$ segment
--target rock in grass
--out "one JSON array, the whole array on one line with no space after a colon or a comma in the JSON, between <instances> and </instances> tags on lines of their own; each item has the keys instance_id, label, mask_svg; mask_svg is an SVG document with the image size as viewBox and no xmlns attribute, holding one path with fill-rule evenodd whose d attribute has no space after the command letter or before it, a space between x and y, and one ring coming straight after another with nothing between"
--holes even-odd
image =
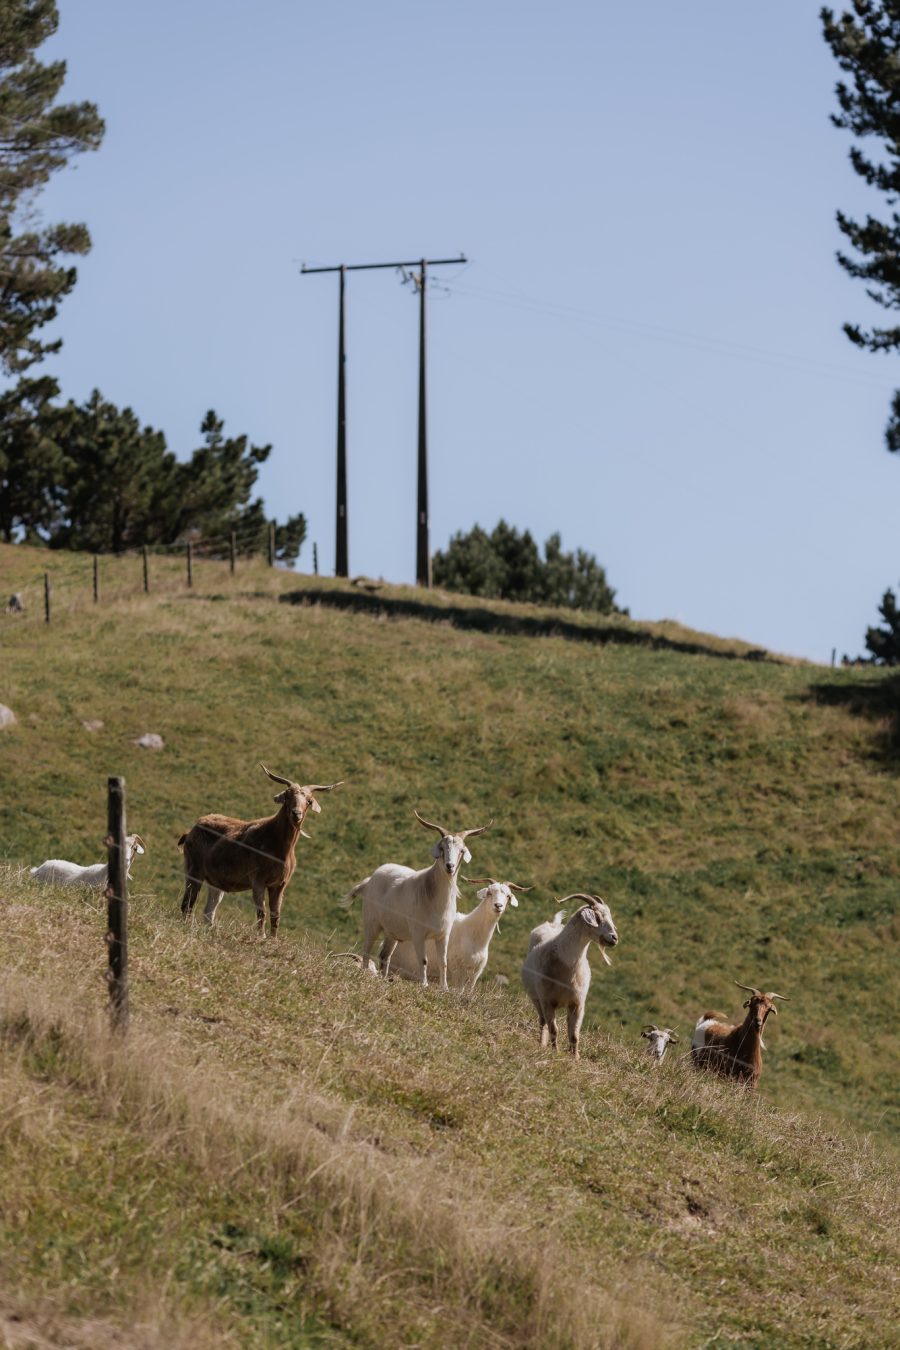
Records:
<instances>
[{"instance_id":1,"label":"rock in grass","mask_svg":"<svg viewBox=\"0 0 900 1350\"><path fill-rule=\"evenodd\" d=\"M145 733L132 742L137 746L143 748L155 750L162 750L165 744L163 738L159 735L155 733Z\"/></svg>"},{"instance_id":2,"label":"rock in grass","mask_svg":"<svg viewBox=\"0 0 900 1350\"><path fill-rule=\"evenodd\" d=\"M4 729L12 726L16 724L17 718L11 709L5 705L0 704L0 729Z\"/></svg>"},{"instance_id":3,"label":"rock in grass","mask_svg":"<svg viewBox=\"0 0 900 1350\"><path fill-rule=\"evenodd\" d=\"M84 729L90 732L96 732L104 728L104 722L100 719L88 719L86 720L82 720L82 725Z\"/></svg>"}]
</instances>

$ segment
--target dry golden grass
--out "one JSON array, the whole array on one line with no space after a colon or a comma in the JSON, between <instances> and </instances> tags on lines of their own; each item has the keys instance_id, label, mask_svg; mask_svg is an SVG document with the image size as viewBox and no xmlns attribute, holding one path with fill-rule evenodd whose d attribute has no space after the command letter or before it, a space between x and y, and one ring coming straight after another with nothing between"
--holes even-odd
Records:
<instances>
[{"instance_id":1,"label":"dry golden grass","mask_svg":"<svg viewBox=\"0 0 900 1350\"><path fill-rule=\"evenodd\" d=\"M469 1001L360 977L308 938L258 942L240 920L227 920L218 934L187 927L145 895L132 913L132 1027L125 1041L108 1034L102 1015L102 911L91 897L34 888L7 875L0 950L5 970L0 1008L0 1057L12 1085L0 1101L1 1213L13 1217L19 1243L3 1260L14 1289L47 1288L46 1244L61 1206L84 1251L59 1255L48 1271L58 1316L122 1326L154 1280L169 1291L168 1316L176 1329L209 1311L225 1344L383 1344L386 1325L397 1345L603 1347L631 1350L702 1343L713 1326L735 1344L886 1346L897 1289L889 1270L897 1239L888 1219L896 1177L873 1150L694 1072L678 1057L660 1067L594 1029L581 1065L539 1051L532 1015L522 999L484 988ZM101 1258L103 1232L125 1281L117 1291ZM90 1201L102 1208L85 1216L75 1177L90 1178Z\"/></svg>"},{"instance_id":2,"label":"dry golden grass","mask_svg":"<svg viewBox=\"0 0 900 1350\"><path fill-rule=\"evenodd\" d=\"M58 1154L57 1167L88 1162L70 1124L62 1142L57 1133L66 1116L65 1093L77 1088L103 1123L139 1141L142 1170L177 1157L208 1187L231 1192L236 1201L262 1210L272 1231L287 1213L315 1238L302 1256L306 1303L327 1306L330 1321L371 1345L381 1344L379 1327L398 1322L396 1344L601 1347L644 1350L665 1340L657 1320L626 1298L628 1282L621 1275L607 1285L589 1284L572 1301L557 1277L566 1260L566 1247L527 1208L486 1193L479 1166L458 1174L416 1148L357 1123L355 1106L314 1086L341 1026L336 1026L298 1081L284 1078L285 1027L260 1045L258 1023L250 1045L239 1035L232 1054L214 1055L208 1038L203 1060L198 1060L196 1034L172 1004L137 1019L126 1040L111 1033L96 1006L96 977L64 978L75 951L85 945L84 909L66 922L67 936L54 973L44 961L39 988L32 976L8 974L0 991L0 1029L12 1069L0 1101L4 1148L16 1156ZM190 989L209 994L203 956L185 961L192 939L176 931L173 947ZM6 1210L28 1215L30 1177L23 1191L9 1175L2 1191ZM7 915L21 937L38 916L32 907L14 905ZM129 1296L129 1318L136 1321L146 1273L142 1269ZM228 1022L228 1017L188 1014L202 1032ZM242 999L266 1001L267 990L240 979ZM137 961L134 987L153 979L151 958ZM185 997L177 979L167 981L166 998ZM164 927L154 933L154 945L174 941ZM165 1282L177 1282L176 1270L162 1265ZM159 1279L159 1253L146 1254ZM52 908L53 895L45 891L41 902ZM414 1076L405 1088L415 1096ZM45 1081L33 1079L36 1064Z\"/></svg>"}]
</instances>

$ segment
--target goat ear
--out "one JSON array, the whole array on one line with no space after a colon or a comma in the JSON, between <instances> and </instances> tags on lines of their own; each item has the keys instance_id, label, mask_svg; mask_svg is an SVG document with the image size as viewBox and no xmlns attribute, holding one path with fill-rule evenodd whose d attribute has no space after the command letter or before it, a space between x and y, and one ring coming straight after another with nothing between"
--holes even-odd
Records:
<instances>
[{"instance_id":1,"label":"goat ear","mask_svg":"<svg viewBox=\"0 0 900 1350\"><path fill-rule=\"evenodd\" d=\"M135 850L137 854L141 855L145 854L145 849L140 842L135 842Z\"/></svg>"},{"instance_id":2,"label":"goat ear","mask_svg":"<svg viewBox=\"0 0 900 1350\"><path fill-rule=\"evenodd\" d=\"M286 799L288 791L284 790L277 795L272 799L277 803L281 803Z\"/></svg>"},{"instance_id":3,"label":"goat ear","mask_svg":"<svg viewBox=\"0 0 900 1350\"><path fill-rule=\"evenodd\" d=\"M750 1004L750 1000L746 1000L742 1005L744 1009L749 1008Z\"/></svg>"},{"instance_id":4,"label":"goat ear","mask_svg":"<svg viewBox=\"0 0 900 1350\"><path fill-rule=\"evenodd\" d=\"M483 901L488 896L490 887L488 886L481 889L476 893L476 897L479 901Z\"/></svg>"},{"instance_id":5,"label":"goat ear","mask_svg":"<svg viewBox=\"0 0 900 1350\"><path fill-rule=\"evenodd\" d=\"M463 855L465 863L470 863L472 859L469 851L467 847L463 844Z\"/></svg>"},{"instance_id":6,"label":"goat ear","mask_svg":"<svg viewBox=\"0 0 900 1350\"><path fill-rule=\"evenodd\" d=\"M646 1030L641 1032L641 1037L644 1038L650 1039L652 1033Z\"/></svg>"},{"instance_id":7,"label":"goat ear","mask_svg":"<svg viewBox=\"0 0 900 1350\"><path fill-rule=\"evenodd\" d=\"M515 896L511 895L509 903L512 907L518 907L519 902Z\"/></svg>"},{"instance_id":8,"label":"goat ear","mask_svg":"<svg viewBox=\"0 0 900 1350\"><path fill-rule=\"evenodd\" d=\"M321 813L321 806L315 797L309 797L309 808L313 810L314 813Z\"/></svg>"},{"instance_id":9,"label":"goat ear","mask_svg":"<svg viewBox=\"0 0 900 1350\"><path fill-rule=\"evenodd\" d=\"M441 844L442 840L435 843L432 852L432 856L437 859L440 855Z\"/></svg>"},{"instance_id":10,"label":"goat ear","mask_svg":"<svg viewBox=\"0 0 900 1350\"><path fill-rule=\"evenodd\" d=\"M580 912L582 920L588 924L595 927L600 927L595 913L591 907L585 905Z\"/></svg>"}]
</instances>

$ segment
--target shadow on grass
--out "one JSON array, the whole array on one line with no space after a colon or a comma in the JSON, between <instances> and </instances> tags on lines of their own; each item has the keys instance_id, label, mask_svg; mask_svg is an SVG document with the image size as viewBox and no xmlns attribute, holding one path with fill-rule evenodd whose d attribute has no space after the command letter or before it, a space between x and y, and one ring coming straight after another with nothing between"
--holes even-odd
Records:
<instances>
[{"instance_id":1,"label":"shadow on grass","mask_svg":"<svg viewBox=\"0 0 900 1350\"><path fill-rule=\"evenodd\" d=\"M895 770L900 770L900 673L882 679L849 683L840 682L815 684L810 687L808 698L821 704L845 708L855 715L880 724L873 748L873 756Z\"/></svg>"},{"instance_id":2,"label":"shadow on grass","mask_svg":"<svg viewBox=\"0 0 900 1350\"><path fill-rule=\"evenodd\" d=\"M421 600L312 588L282 593L279 597L280 602L297 605L321 605L375 616L410 617L430 622L448 623L457 628L504 635L563 638L568 640L598 644L612 643L692 654L701 654L723 659L780 662L763 649L751 649L741 652L716 648L697 641L674 638L608 623L577 624L561 618L511 614L477 607L445 606Z\"/></svg>"}]
</instances>

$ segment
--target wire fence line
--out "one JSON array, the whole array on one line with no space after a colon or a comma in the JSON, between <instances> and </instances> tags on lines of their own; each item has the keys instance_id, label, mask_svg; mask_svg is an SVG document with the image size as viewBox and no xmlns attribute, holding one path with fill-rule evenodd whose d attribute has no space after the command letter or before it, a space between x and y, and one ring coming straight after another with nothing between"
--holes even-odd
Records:
<instances>
[{"instance_id":1,"label":"wire fence line","mask_svg":"<svg viewBox=\"0 0 900 1350\"><path fill-rule=\"evenodd\" d=\"M47 570L33 574L0 597L0 605L8 615L50 623L61 605L68 613L93 602L99 604L139 593L174 593L194 586L194 566L211 564L235 575L238 565L266 558L270 567L275 567L275 523L270 522L267 541L261 543L259 530L237 531L215 536L199 536L173 544L149 544L112 554L71 553L58 554L48 550ZM73 556L84 562L76 574L54 575L53 560L64 558L70 567ZM183 561L183 571L175 571L168 565L162 572L153 563L169 563Z\"/></svg>"}]
</instances>

